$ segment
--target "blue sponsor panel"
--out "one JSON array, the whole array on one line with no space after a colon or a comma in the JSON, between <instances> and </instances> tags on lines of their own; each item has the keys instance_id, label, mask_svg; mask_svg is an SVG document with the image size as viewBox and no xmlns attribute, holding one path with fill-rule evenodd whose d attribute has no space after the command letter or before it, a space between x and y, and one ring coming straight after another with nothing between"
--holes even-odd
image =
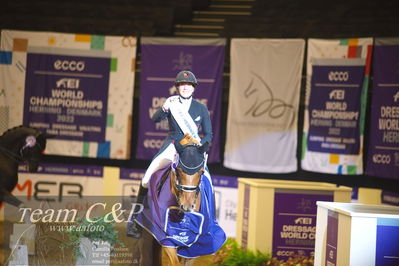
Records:
<instances>
[{"instance_id":1,"label":"blue sponsor panel","mask_svg":"<svg viewBox=\"0 0 399 266\"><path fill-rule=\"evenodd\" d=\"M395 266L399 265L399 219L385 219L381 218L377 220L377 226L376 249L376 259L375 266Z\"/></svg>"}]
</instances>

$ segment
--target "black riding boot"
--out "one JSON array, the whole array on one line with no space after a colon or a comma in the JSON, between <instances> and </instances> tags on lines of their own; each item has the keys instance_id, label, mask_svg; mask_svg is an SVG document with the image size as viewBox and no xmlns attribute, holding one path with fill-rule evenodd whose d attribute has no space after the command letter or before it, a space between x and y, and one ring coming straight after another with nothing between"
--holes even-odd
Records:
<instances>
[{"instance_id":1,"label":"black riding boot","mask_svg":"<svg viewBox=\"0 0 399 266\"><path fill-rule=\"evenodd\" d=\"M132 237L138 239L141 237L142 227L133 219L137 217L137 213L135 213L139 210L139 206L135 206L134 214L132 216L130 221L128 221L126 234L128 235L126 236ZM136 203L138 203L143 204L145 196L146 196L148 189L143 187L140 183Z\"/></svg>"}]
</instances>

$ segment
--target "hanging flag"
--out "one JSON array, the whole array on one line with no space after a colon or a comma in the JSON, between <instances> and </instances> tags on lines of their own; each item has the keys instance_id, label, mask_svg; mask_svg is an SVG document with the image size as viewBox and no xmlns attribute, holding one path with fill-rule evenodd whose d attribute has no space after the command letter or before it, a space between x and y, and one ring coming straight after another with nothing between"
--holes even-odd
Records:
<instances>
[{"instance_id":1,"label":"hanging flag","mask_svg":"<svg viewBox=\"0 0 399 266\"><path fill-rule=\"evenodd\" d=\"M101 158L124 159L130 158L130 144L134 81L134 68L136 52L136 37L88 35L47 32L38 32L3 30L1 33L0 58L0 114L8 115L7 119L0 119L0 128L9 128L23 124L55 136L48 140L45 154Z\"/></svg>"},{"instance_id":2,"label":"hanging flag","mask_svg":"<svg viewBox=\"0 0 399 266\"><path fill-rule=\"evenodd\" d=\"M302 143L302 169L310 171L337 174L363 174L363 168L362 162L363 148L364 117L368 84L372 42L372 38L357 39L325 40L309 39L308 44L307 73L307 88Z\"/></svg>"},{"instance_id":3,"label":"hanging flag","mask_svg":"<svg viewBox=\"0 0 399 266\"><path fill-rule=\"evenodd\" d=\"M373 82L371 106L370 112L371 114L371 119L368 136L368 150L367 157L366 174L381 177L399 179L399 73L398 69L399 63L399 38L380 38L375 40L375 45L373 54Z\"/></svg>"},{"instance_id":4,"label":"hanging flag","mask_svg":"<svg viewBox=\"0 0 399 266\"><path fill-rule=\"evenodd\" d=\"M296 150L297 146L297 126L300 92L301 74L303 63L305 41L301 39L231 39L231 62L229 104L224 161L224 166L230 168L243 171L279 173L293 172L297 170Z\"/></svg>"},{"instance_id":5,"label":"hanging flag","mask_svg":"<svg viewBox=\"0 0 399 266\"><path fill-rule=\"evenodd\" d=\"M223 81L223 75L224 57L226 40L222 38L205 39L181 38L143 37L141 40L141 62L139 123L137 152L136 157L142 159L152 159L154 155L158 152L164 140L168 133L168 122L166 119L158 123L154 123L151 118L155 111L162 107L165 100L169 97L178 94L174 84L177 73L183 70L188 70L194 73L198 81L198 85L195 90L193 97L197 100L206 105L210 113L213 131L213 138L209 152L208 162L220 162L220 123L221 101Z\"/></svg>"}]
</instances>

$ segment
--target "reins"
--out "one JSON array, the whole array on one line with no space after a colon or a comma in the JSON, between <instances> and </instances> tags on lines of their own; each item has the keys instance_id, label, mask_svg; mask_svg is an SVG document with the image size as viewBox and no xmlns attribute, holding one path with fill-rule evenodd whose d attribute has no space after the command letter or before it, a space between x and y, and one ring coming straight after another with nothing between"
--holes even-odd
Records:
<instances>
[{"instance_id":1,"label":"reins","mask_svg":"<svg viewBox=\"0 0 399 266\"><path fill-rule=\"evenodd\" d=\"M42 149L41 145L37 142L36 141L36 137L32 137L34 138L34 145L32 146L31 147L29 143L27 143L19 149L19 151L20 155L4 147L0 144L0 152L1 152L11 159L18 163L21 162L28 162L32 160L30 158L24 159L23 154L23 150L28 147L34 148L34 147L38 146L41 151Z\"/></svg>"},{"instance_id":2,"label":"reins","mask_svg":"<svg viewBox=\"0 0 399 266\"><path fill-rule=\"evenodd\" d=\"M27 161L23 159L23 157L7 149L0 145L0 151L4 152L2 153L4 154L11 159L18 163L22 161Z\"/></svg>"}]
</instances>

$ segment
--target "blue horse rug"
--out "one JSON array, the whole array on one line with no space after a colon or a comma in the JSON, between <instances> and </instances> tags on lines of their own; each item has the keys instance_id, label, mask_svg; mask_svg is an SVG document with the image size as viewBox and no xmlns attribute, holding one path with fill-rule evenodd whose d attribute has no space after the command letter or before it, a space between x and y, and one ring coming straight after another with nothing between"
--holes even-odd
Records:
<instances>
[{"instance_id":1,"label":"blue horse rug","mask_svg":"<svg viewBox=\"0 0 399 266\"><path fill-rule=\"evenodd\" d=\"M210 178L205 175L201 177L200 187L201 199L201 204L199 212L181 212L174 196L170 191L169 166L154 173L150 181L147 195L144 201L144 210L134 219L143 227L153 235L161 246L177 248L177 254L182 257L191 258L215 253L226 241L226 236L224 231L219 225L215 217L215 204L212 184Z\"/></svg>"}]
</instances>

